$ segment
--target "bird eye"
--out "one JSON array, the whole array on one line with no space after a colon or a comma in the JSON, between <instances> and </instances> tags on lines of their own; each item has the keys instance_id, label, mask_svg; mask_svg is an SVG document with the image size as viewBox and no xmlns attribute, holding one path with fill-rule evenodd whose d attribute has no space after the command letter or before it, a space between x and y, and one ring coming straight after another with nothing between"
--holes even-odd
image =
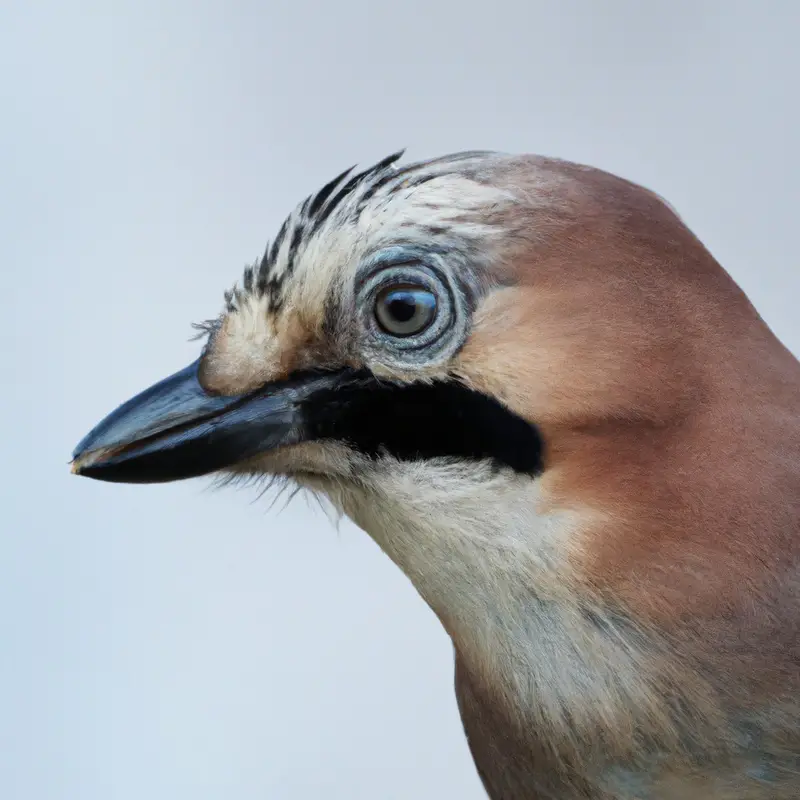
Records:
<instances>
[{"instance_id":1,"label":"bird eye","mask_svg":"<svg viewBox=\"0 0 800 800\"><path fill-rule=\"evenodd\" d=\"M357 333L361 352L366 365L386 367L391 364L404 368L443 363L454 354L465 339L469 320L466 294L452 282L450 272L455 267L446 263L444 254L418 251L400 245L378 251L362 264L355 281L355 309L359 323Z\"/></svg>"},{"instance_id":2,"label":"bird eye","mask_svg":"<svg viewBox=\"0 0 800 800\"><path fill-rule=\"evenodd\" d=\"M381 290L376 296L375 316L378 323L385 332L398 337L405 337L420 333L430 326L436 316L437 308L437 299L435 294L426 288L410 285L394 285Z\"/></svg>"}]
</instances>

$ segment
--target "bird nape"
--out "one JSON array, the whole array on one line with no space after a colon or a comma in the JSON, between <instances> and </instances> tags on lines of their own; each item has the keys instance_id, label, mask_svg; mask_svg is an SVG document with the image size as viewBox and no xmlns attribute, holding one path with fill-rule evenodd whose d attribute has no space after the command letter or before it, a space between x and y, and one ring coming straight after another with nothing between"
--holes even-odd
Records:
<instances>
[{"instance_id":1,"label":"bird nape","mask_svg":"<svg viewBox=\"0 0 800 800\"><path fill-rule=\"evenodd\" d=\"M294 209L263 256L227 294L221 316L201 326L207 337L199 360L125 403L90 432L73 454L73 472L102 480L147 483L215 474L280 476L320 494L374 538L435 612L456 648L456 694L471 753L492 800L540 798L783 799L800 797L800 364L767 327L738 286L664 201L644 188L596 169L537 156L468 152L400 166L398 153L357 174L348 169Z\"/></svg>"}]
</instances>

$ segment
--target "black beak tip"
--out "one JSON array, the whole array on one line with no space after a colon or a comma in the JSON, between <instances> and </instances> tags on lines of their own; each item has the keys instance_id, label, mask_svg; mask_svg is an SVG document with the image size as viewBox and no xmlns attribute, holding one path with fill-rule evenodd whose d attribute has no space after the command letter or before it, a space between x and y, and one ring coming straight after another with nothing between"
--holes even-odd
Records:
<instances>
[{"instance_id":1,"label":"black beak tip","mask_svg":"<svg viewBox=\"0 0 800 800\"><path fill-rule=\"evenodd\" d=\"M102 463L103 459L103 449L92 445L97 438L97 431L100 426L97 426L85 436L81 440L73 450L69 464L71 474L81 476L93 477L92 473L94 465Z\"/></svg>"},{"instance_id":2,"label":"black beak tip","mask_svg":"<svg viewBox=\"0 0 800 800\"><path fill-rule=\"evenodd\" d=\"M75 460L70 463L70 470L71 474L81 477L104 481L112 480L106 476L106 471L103 467L103 463L84 463L79 460Z\"/></svg>"},{"instance_id":3,"label":"black beak tip","mask_svg":"<svg viewBox=\"0 0 800 800\"><path fill-rule=\"evenodd\" d=\"M69 466L71 474L81 476L85 475L88 467L86 463L86 459L81 457L81 455L77 451L73 456L69 463Z\"/></svg>"},{"instance_id":4,"label":"black beak tip","mask_svg":"<svg viewBox=\"0 0 800 800\"><path fill-rule=\"evenodd\" d=\"M73 452L69 465L71 474L84 477L95 477L95 473L101 472L102 468L103 458L102 451L94 451L88 448L84 448L79 445Z\"/></svg>"}]
</instances>

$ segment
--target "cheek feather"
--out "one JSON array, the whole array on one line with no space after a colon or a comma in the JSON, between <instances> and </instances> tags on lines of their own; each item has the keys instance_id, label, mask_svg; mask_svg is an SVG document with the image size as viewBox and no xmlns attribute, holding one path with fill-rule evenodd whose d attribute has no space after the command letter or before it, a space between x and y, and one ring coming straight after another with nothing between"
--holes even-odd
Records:
<instances>
[{"instance_id":1,"label":"cheek feather","mask_svg":"<svg viewBox=\"0 0 800 800\"><path fill-rule=\"evenodd\" d=\"M516 413L543 426L576 428L612 420L661 423L683 413L701 385L679 341L666 330L663 335L639 317L627 314L615 298L607 298L602 290L567 291L543 282L542 286L504 288L491 294L477 311L470 336L456 360L453 371L478 390L499 398ZM654 384L661 388L658 392L651 391ZM598 314L606 320L598 325Z\"/></svg>"}]
</instances>

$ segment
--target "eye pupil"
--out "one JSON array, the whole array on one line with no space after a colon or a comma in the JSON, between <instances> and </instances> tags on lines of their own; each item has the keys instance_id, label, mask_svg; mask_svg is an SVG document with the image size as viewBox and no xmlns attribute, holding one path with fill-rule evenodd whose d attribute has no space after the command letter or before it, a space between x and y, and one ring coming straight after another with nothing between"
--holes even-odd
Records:
<instances>
[{"instance_id":1,"label":"eye pupil","mask_svg":"<svg viewBox=\"0 0 800 800\"><path fill-rule=\"evenodd\" d=\"M397 292L388 302L388 311L391 316L399 322L407 322L412 319L417 310L417 304L412 294L405 292Z\"/></svg>"},{"instance_id":2,"label":"eye pupil","mask_svg":"<svg viewBox=\"0 0 800 800\"><path fill-rule=\"evenodd\" d=\"M427 288L412 286L394 286L381 290L376 299L375 316L380 327L386 332L395 336L409 336L420 333L430 325L436 315L437 305L436 295Z\"/></svg>"}]
</instances>

